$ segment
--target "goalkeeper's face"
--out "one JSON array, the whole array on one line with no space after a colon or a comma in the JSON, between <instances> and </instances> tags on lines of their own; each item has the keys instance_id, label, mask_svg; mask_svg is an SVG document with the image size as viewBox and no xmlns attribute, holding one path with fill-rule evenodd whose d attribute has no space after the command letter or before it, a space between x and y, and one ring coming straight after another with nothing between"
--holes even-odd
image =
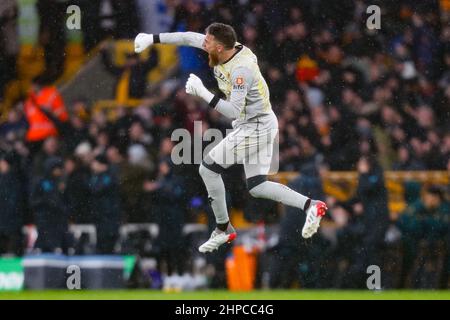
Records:
<instances>
[{"instance_id":1,"label":"goalkeeper's face","mask_svg":"<svg viewBox=\"0 0 450 320\"><path fill-rule=\"evenodd\" d=\"M216 40L215 40L214 36L211 35L207 33L205 39L203 43L203 47L206 52L208 52L209 62L209 67L213 67L217 66L220 62L220 55L223 50L223 44L222 44Z\"/></svg>"}]
</instances>

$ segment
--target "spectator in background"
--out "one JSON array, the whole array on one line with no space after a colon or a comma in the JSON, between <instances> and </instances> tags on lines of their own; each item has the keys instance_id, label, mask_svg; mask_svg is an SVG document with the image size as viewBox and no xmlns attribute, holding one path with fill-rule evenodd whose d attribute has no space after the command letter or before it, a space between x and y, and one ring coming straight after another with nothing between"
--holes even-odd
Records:
<instances>
[{"instance_id":1,"label":"spectator in background","mask_svg":"<svg viewBox=\"0 0 450 320\"><path fill-rule=\"evenodd\" d=\"M127 220L134 222L141 221L144 214L141 210L139 203L143 193L142 187L145 177L153 174L154 168L155 166L146 149L142 144L133 144L127 149L128 159L128 163L123 166L121 174L122 182L121 187L124 211L126 212Z\"/></svg>"},{"instance_id":2,"label":"spectator in background","mask_svg":"<svg viewBox=\"0 0 450 320\"><path fill-rule=\"evenodd\" d=\"M336 275L333 278L333 285L338 288L353 288L361 286L361 273L366 271L353 268L360 259L362 243L365 230L365 226L363 214L363 209L360 203L355 203L355 201L344 202L336 203L332 212L333 221L337 224L336 233L336 247L334 253L333 258L337 265ZM357 277L355 280L355 272Z\"/></svg>"},{"instance_id":3,"label":"spectator in background","mask_svg":"<svg viewBox=\"0 0 450 320\"><path fill-rule=\"evenodd\" d=\"M385 236L390 220L389 215L387 193L384 181L383 170L376 161L374 157L364 156L358 160L357 169L359 174L357 191L356 192L356 201L354 205L354 209L357 214L361 215L364 229L361 240L357 246L359 248L356 259L349 272L354 275L353 280L357 287L364 287L364 272L368 265L382 265L382 252Z\"/></svg>"},{"instance_id":4,"label":"spectator in background","mask_svg":"<svg viewBox=\"0 0 450 320\"><path fill-rule=\"evenodd\" d=\"M18 15L18 9L16 0L5 0L0 2L0 99L3 99L4 88L7 83L15 77L16 73L15 67L16 65L16 60L19 50L17 21Z\"/></svg>"},{"instance_id":5,"label":"spectator in background","mask_svg":"<svg viewBox=\"0 0 450 320\"><path fill-rule=\"evenodd\" d=\"M21 201L22 201L21 186L19 178L16 171L16 160L13 154L9 153L10 154L0 154L0 221L0 255L5 254L14 254L18 255L21 253L20 246L20 240L22 222Z\"/></svg>"},{"instance_id":6,"label":"spectator in background","mask_svg":"<svg viewBox=\"0 0 450 320\"><path fill-rule=\"evenodd\" d=\"M83 17L81 26L83 33L83 41L86 51L90 50L107 37L113 37L116 39L131 39L140 31L137 12L134 0L78 0L74 3L80 6Z\"/></svg>"},{"instance_id":7,"label":"spectator in background","mask_svg":"<svg viewBox=\"0 0 450 320\"><path fill-rule=\"evenodd\" d=\"M32 190L30 203L33 211L38 232L38 238L36 244L36 248L42 252L63 252L67 253L71 245L68 230L68 225L69 219L68 210L64 196L65 186L62 180L63 172L63 163L62 158L52 157L45 160L45 173L43 177L37 181Z\"/></svg>"},{"instance_id":8,"label":"spectator in background","mask_svg":"<svg viewBox=\"0 0 450 320\"><path fill-rule=\"evenodd\" d=\"M125 165L125 157L118 146L114 145L110 145L106 151L106 154L108 161L111 165L111 169L114 174L118 177L121 177L122 172Z\"/></svg>"},{"instance_id":9,"label":"spectator in background","mask_svg":"<svg viewBox=\"0 0 450 320\"><path fill-rule=\"evenodd\" d=\"M88 137L87 125L84 119L80 115L76 114L70 117L69 122L70 120L69 129L64 139L64 143L68 153L73 153L76 147L82 142L88 140L89 136Z\"/></svg>"},{"instance_id":10,"label":"spectator in background","mask_svg":"<svg viewBox=\"0 0 450 320\"><path fill-rule=\"evenodd\" d=\"M59 139L56 137L51 136L51 137L46 138L42 145L42 149L37 152L33 158L32 167L32 176L37 177L43 175L45 171L45 164L48 159L54 157L61 157L61 151Z\"/></svg>"},{"instance_id":11,"label":"spectator in background","mask_svg":"<svg viewBox=\"0 0 450 320\"><path fill-rule=\"evenodd\" d=\"M403 272L404 280L413 270L414 264L418 257L418 251L419 245L422 241L422 246L427 247L440 240L443 241L449 237L450 207L448 201L446 201L442 190L434 186L428 186L423 193L421 199L410 205L400 217L396 224L402 233L402 239L404 248L403 267ZM405 285L408 287L416 286L411 281L411 277Z\"/></svg>"},{"instance_id":12,"label":"spectator in background","mask_svg":"<svg viewBox=\"0 0 450 320\"><path fill-rule=\"evenodd\" d=\"M55 80L61 75L64 69L66 40L66 17L67 1L45 0L38 0L37 3L40 25L40 42L44 48L46 66L46 70L53 80Z\"/></svg>"},{"instance_id":13,"label":"spectator in background","mask_svg":"<svg viewBox=\"0 0 450 320\"><path fill-rule=\"evenodd\" d=\"M153 138L149 132L147 132L144 123L141 119L135 119L131 124L130 128L129 129L129 144L132 145L137 145L135 144L141 145L147 150L149 150L152 143L153 142Z\"/></svg>"},{"instance_id":14,"label":"spectator in background","mask_svg":"<svg viewBox=\"0 0 450 320\"><path fill-rule=\"evenodd\" d=\"M207 17L208 13L203 4L199 1L191 0L187 0L179 4L175 11L175 15L173 25L170 30L170 32L179 32L190 31L203 33L208 24L210 17ZM180 83L184 84L189 76L190 73L194 73L200 77L206 85L214 83L208 67L207 61L204 54L196 48L185 46L181 46L177 48L179 60L179 76L177 77Z\"/></svg>"},{"instance_id":15,"label":"spectator in background","mask_svg":"<svg viewBox=\"0 0 450 320\"><path fill-rule=\"evenodd\" d=\"M324 155L330 165L330 170L347 170L352 169L353 165L357 162L358 156L358 145L354 142L358 140L358 134L355 127L356 119L354 114L344 108L340 108L336 106L330 106L329 110L330 124L329 133L323 136L321 140Z\"/></svg>"},{"instance_id":16,"label":"spectator in background","mask_svg":"<svg viewBox=\"0 0 450 320\"><path fill-rule=\"evenodd\" d=\"M104 129L100 129L96 135L95 138L95 146L93 150L93 155L94 157L101 154L106 154L107 149L110 143L110 139L109 135L108 130Z\"/></svg>"},{"instance_id":17,"label":"spectator in background","mask_svg":"<svg viewBox=\"0 0 450 320\"><path fill-rule=\"evenodd\" d=\"M17 104L14 108L9 111L7 121L0 125L0 154L3 153L12 161L12 171L19 183L19 187L20 201L17 202L19 215L21 216L24 223L28 223L31 217L28 204L29 182L32 174L30 169L32 161L29 150L26 145L24 137L27 131L27 123L20 109L20 104Z\"/></svg>"},{"instance_id":18,"label":"spectator in background","mask_svg":"<svg viewBox=\"0 0 450 320\"><path fill-rule=\"evenodd\" d=\"M205 121L206 113L203 107L199 104L198 100L186 94L184 89L180 89L177 93L175 97L174 104L175 112L174 119L177 125L186 129L192 134L194 134L194 121Z\"/></svg>"},{"instance_id":19,"label":"spectator in background","mask_svg":"<svg viewBox=\"0 0 450 320\"><path fill-rule=\"evenodd\" d=\"M108 51L107 44L106 42L101 51L103 63L109 72L110 72L118 78L114 88L114 95L118 103L125 104L128 99L139 99L143 97L147 86L147 78L148 72L157 66L158 62L158 51L154 48L151 49L149 58L145 61L140 61L139 55L135 53L128 53L126 59L124 66L120 67L114 64Z\"/></svg>"},{"instance_id":20,"label":"spectator in background","mask_svg":"<svg viewBox=\"0 0 450 320\"><path fill-rule=\"evenodd\" d=\"M138 16L141 28L140 27L140 32L158 34L156 33L168 32L173 22L174 8L177 4L177 1L169 0L171 1L153 0L136 0L136 6L139 13Z\"/></svg>"},{"instance_id":21,"label":"spectator in background","mask_svg":"<svg viewBox=\"0 0 450 320\"><path fill-rule=\"evenodd\" d=\"M42 143L46 138L60 134L64 134L65 125L68 120L68 114L65 108L64 102L57 88L51 85L49 75L41 75L33 79L31 89L25 104L24 110L29 126L26 136L26 139L30 146L30 151L34 153L39 150Z\"/></svg>"},{"instance_id":22,"label":"spectator in background","mask_svg":"<svg viewBox=\"0 0 450 320\"><path fill-rule=\"evenodd\" d=\"M129 129L134 119L133 115L131 113L128 108L122 107L118 107L116 113L116 118L114 123L110 124L111 134L111 139L121 148L126 149L129 144ZM99 112L94 115L99 118L95 123L97 127L97 133L99 128L107 128L108 124L106 120L106 116L103 112ZM97 135L95 133L93 136Z\"/></svg>"},{"instance_id":23,"label":"spectator in background","mask_svg":"<svg viewBox=\"0 0 450 320\"><path fill-rule=\"evenodd\" d=\"M81 23L81 27L83 34L83 44L86 52L88 52L92 49L102 40L104 35L102 33L101 35L99 14L100 5L99 7L100 1L84 0L77 0L76 4L80 6L81 12L83 12L83 23Z\"/></svg>"},{"instance_id":24,"label":"spectator in background","mask_svg":"<svg viewBox=\"0 0 450 320\"><path fill-rule=\"evenodd\" d=\"M136 1L134 0L115 0L111 2L114 10L114 17L116 22L115 31L113 35L117 39L130 39L134 37L138 33L140 29L139 24L139 18L138 20Z\"/></svg>"},{"instance_id":25,"label":"spectator in background","mask_svg":"<svg viewBox=\"0 0 450 320\"><path fill-rule=\"evenodd\" d=\"M158 174L156 181L146 180L143 185L144 191L152 197L154 201L153 207L159 227L159 235L156 244L159 250L159 264L160 269L164 263L167 265L169 275L173 273L183 273L185 263L184 259L185 249L183 246L183 236L182 232L185 221L185 211L182 204L182 199L184 192L184 188L183 179L174 173L170 159L166 159L159 163Z\"/></svg>"},{"instance_id":26,"label":"spectator in background","mask_svg":"<svg viewBox=\"0 0 450 320\"><path fill-rule=\"evenodd\" d=\"M401 170L408 171L421 170L425 169L425 165L419 160L414 158L410 149L408 145L403 145L398 148L397 154L398 153L397 161L393 164L392 169L397 171L403 171Z\"/></svg>"},{"instance_id":27,"label":"spectator in background","mask_svg":"<svg viewBox=\"0 0 450 320\"><path fill-rule=\"evenodd\" d=\"M105 155L110 165L110 171L113 176L115 176L118 182L119 191L119 195L121 199L121 206L122 210L125 214L124 219L128 222L143 222L145 221L138 218L146 214L146 209L137 205L133 207L134 199L130 201L127 191L127 187L131 188L130 192L137 190L137 194L132 194L133 197L141 196L142 192L137 185L134 189L126 183L129 183L128 178L125 173L128 166L127 160L123 150L116 145L113 144L108 147ZM136 210L131 212L130 210ZM136 214L132 214L136 212Z\"/></svg>"},{"instance_id":28,"label":"spectator in background","mask_svg":"<svg viewBox=\"0 0 450 320\"><path fill-rule=\"evenodd\" d=\"M75 148L73 156L80 160L82 166L87 167L89 167L93 159L93 153L92 148L90 143L86 141L85 141L81 143Z\"/></svg>"},{"instance_id":29,"label":"spectator in background","mask_svg":"<svg viewBox=\"0 0 450 320\"><path fill-rule=\"evenodd\" d=\"M94 219L97 232L97 252L100 254L110 254L114 253L114 248L119 235L119 228L121 221L121 207L118 186L116 178L111 172L108 160L105 155L99 155L92 161L91 168L92 175L89 181L89 189L91 197L90 202L92 206L93 219Z\"/></svg>"},{"instance_id":30,"label":"spectator in background","mask_svg":"<svg viewBox=\"0 0 450 320\"><path fill-rule=\"evenodd\" d=\"M10 143L18 141L23 141L24 138L27 131L27 123L22 113L17 106L8 112L6 121L0 124L0 136L1 140L3 140L0 144L0 148L5 147L2 146L3 141L6 142Z\"/></svg>"},{"instance_id":31,"label":"spectator in background","mask_svg":"<svg viewBox=\"0 0 450 320\"><path fill-rule=\"evenodd\" d=\"M264 77L267 79L268 85L270 89L271 95L271 99L274 103L279 104L282 100L284 96L284 92L286 83L284 83L283 79L283 75L279 69L275 67L270 67L267 72L267 76Z\"/></svg>"},{"instance_id":32,"label":"spectator in background","mask_svg":"<svg viewBox=\"0 0 450 320\"><path fill-rule=\"evenodd\" d=\"M83 165L79 159L72 156L65 158L64 165L65 200L68 207L71 222L78 224L89 223L93 223L91 212L90 191L88 185L90 174L89 169Z\"/></svg>"}]
</instances>

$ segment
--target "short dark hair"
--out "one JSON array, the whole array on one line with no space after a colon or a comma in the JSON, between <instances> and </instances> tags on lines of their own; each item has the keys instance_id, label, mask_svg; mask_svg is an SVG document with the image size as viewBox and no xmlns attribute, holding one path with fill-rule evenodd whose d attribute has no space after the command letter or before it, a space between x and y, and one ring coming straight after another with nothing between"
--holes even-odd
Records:
<instances>
[{"instance_id":1,"label":"short dark hair","mask_svg":"<svg viewBox=\"0 0 450 320\"><path fill-rule=\"evenodd\" d=\"M213 35L215 39L223 44L226 49L232 49L235 45L237 38L235 30L229 25L221 23L211 23L206 29L206 33Z\"/></svg>"},{"instance_id":2,"label":"short dark hair","mask_svg":"<svg viewBox=\"0 0 450 320\"><path fill-rule=\"evenodd\" d=\"M50 74L47 73L43 73L38 75L32 79L32 84L37 85L42 87L45 86L51 85L54 80Z\"/></svg>"}]
</instances>

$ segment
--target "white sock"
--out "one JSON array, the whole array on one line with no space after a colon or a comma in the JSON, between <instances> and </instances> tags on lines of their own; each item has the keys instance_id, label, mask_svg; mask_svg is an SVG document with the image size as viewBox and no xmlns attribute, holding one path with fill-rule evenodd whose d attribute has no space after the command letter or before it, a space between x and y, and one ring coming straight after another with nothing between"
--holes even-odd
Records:
<instances>
[{"instance_id":1,"label":"white sock","mask_svg":"<svg viewBox=\"0 0 450 320\"><path fill-rule=\"evenodd\" d=\"M252 196L257 198L261 198L270 199L291 206L299 208L303 210L306 202L309 198L297 192L282 184L270 181L266 181L254 187L249 191Z\"/></svg>"},{"instance_id":2,"label":"white sock","mask_svg":"<svg viewBox=\"0 0 450 320\"><path fill-rule=\"evenodd\" d=\"M226 196L224 184L221 175L210 170L204 166L200 164L199 172L203 180L207 190L210 201L211 206L216 219L216 224L223 224L229 222L229 218L226 203Z\"/></svg>"}]
</instances>

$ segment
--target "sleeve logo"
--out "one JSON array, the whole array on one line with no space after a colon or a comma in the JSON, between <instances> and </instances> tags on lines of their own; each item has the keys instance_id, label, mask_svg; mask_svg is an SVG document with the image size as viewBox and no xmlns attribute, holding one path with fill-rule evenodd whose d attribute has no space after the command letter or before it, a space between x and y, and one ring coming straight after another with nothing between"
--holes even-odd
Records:
<instances>
[{"instance_id":1,"label":"sleeve logo","mask_svg":"<svg viewBox=\"0 0 450 320\"><path fill-rule=\"evenodd\" d=\"M238 90L243 90L244 88L244 81L243 77L237 77L233 86L233 89Z\"/></svg>"}]
</instances>

